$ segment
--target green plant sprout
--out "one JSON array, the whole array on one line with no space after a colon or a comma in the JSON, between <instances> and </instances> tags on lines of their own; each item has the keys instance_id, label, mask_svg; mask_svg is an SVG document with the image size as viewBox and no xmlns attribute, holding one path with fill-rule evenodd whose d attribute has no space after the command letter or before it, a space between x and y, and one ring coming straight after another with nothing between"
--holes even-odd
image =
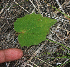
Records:
<instances>
[{"instance_id":1,"label":"green plant sprout","mask_svg":"<svg viewBox=\"0 0 70 67\"><path fill-rule=\"evenodd\" d=\"M50 5L49 6L53 7L51 8L55 8L55 9L63 14L67 17L68 17L69 21L70 20L70 16L69 16L66 14L62 12L60 11L62 10L57 9L57 8ZM47 3L47 1L44 2Z\"/></svg>"},{"instance_id":2,"label":"green plant sprout","mask_svg":"<svg viewBox=\"0 0 70 67\"><path fill-rule=\"evenodd\" d=\"M11 6L7 6L7 8L9 7Z\"/></svg>"},{"instance_id":3,"label":"green plant sprout","mask_svg":"<svg viewBox=\"0 0 70 67\"><path fill-rule=\"evenodd\" d=\"M55 9L63 14L69 18L70 18L68 15L62 12L60 11L62 10L59 10L55 7L52 6L52 8L56 8ZM51 6L51 5L50 4L50 6Z\"/></svg>"},{"instance_id":4,"label":"green plant sprout","mask_svg":"<svg viewBox=\"0 0 70 67\"><path fill-rule=\"evenodd\" d=\"M1 6L0 8L2 8Z\"/></svg>"},{"instance_id":5,"label":"green plant sprout","mask_svg":"<svg viewBox=\"0 0 70 67\"><path fill-rule=\"evenodd\" d=\"M29 46L28 47L32 45L38 45L38 44L46 39L46 36L49 32L49 28L54 24L58 21L57 20L48 18L49 17L42 17L42 15L40 14L31 13L33 14L28 14L21 18L17 18L16 22L14 22L14 30L19 33L18 38L19 44L20 42L21 47L25 46Z\"/></svg>"},{"instance_id":6,"label":"green plant sprout","mask_svg":"<svg viewBox=\"0 0 70 67\"><path fill-rule=\"evenodd\" d=\"M45 39L50 41L58 44L61 45L69 50L70 50L70 48L69 48L66 46L62 44L55 41L54 41L47 39ZM64 50L64 49L63 48L63 50Z\"/></svg>"}]
</instances>

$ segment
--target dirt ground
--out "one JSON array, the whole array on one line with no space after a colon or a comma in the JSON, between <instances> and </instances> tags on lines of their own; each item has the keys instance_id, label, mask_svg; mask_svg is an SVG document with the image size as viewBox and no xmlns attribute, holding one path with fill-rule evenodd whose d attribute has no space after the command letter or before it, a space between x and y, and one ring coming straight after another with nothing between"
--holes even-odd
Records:
<instances>
[{"instance_id":1,"label":"dirt ground","mask_svg":"<svg viewBox=\"0 0 70 67\"><path fill-rule=\"evenodd\" d=\"M24 54L24 55L21 59L13 61L11 61L0 64L0 67L70 67L70 57L69 59L70 55L70 18L69 18L63 14L61 12L64 12L66 15L70 16L70 1L68 0L59 0L59 2L58 2L55 0L0 0L0 50L4 49L13 48L18 48L22 50ZM18 18L24 17L27 14L29 14L33 12L33 10L36 14L40 14L44 16L42 17L49 17L53 19L53 18L57 20L57 23L50 27L52 28L49 29L49 33L50 34L46 35L46 39L49 39L44 41L43 41L37 45L33 45L29 47L23 46L25 47L21 47L18 41L18 33L17 35L15 30L14 32L14 23L17 19ZM52 6L57 8L58 10L60 7L60 4L62 8L60 10L62 11L60 12L56 10L55 8L52 8ZM56 41L58 43L55 43L48 40ZM64 45L57 44L60 43Z\"/></svg>"}]
</instances>

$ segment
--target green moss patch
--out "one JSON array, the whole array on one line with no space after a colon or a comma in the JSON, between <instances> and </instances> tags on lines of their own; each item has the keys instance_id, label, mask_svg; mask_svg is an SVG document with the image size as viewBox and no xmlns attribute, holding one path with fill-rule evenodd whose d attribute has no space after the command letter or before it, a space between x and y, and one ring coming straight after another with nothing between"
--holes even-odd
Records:
<instances>
[{"instance_id":1,"label":"green moss patch","mask_svg":"<svg viewBox=\"0 0 70 67\"><path fill-rule=\"evenodd\" d=\"M32 45L37 45L46 39L46 36L49 32L49 28L57 22L57 20L48 18L49 17L42 17L41 14L37 14L33 13L32 14L28 14L21 18L17 18L16 22L14 22L14 30L19 33L20 33L18 36L18 40L21 46L21 47L25 46L29 46L28 47Z\"/></svg>"}]
</instances>

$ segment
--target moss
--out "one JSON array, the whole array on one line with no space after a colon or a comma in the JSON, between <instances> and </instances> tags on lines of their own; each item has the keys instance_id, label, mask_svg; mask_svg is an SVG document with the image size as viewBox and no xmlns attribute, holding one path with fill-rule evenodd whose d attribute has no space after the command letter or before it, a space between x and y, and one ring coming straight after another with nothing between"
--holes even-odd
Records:
<instances>
[{"instance_id":1,"label":"moss","mask_svg":"<svg viewBox=\"0 0 70 67\"><path fill-rule=\"evenodd\" d=\"M38 45L38 44L46 39L46 35L49 33L49 28L54 24L58 21L57 20L48 18L49 17L42 17L41 14L37 14L33 13L32 14L28 14L21 18L17 18L16 22L14 22L14 30L19 33L21 34L18 35L18 40L21 46L21 47L25 46L29 46L28 47L32 45ZM20 33L20 32L21 32L22 33Z\"/></svg>"}]
</instances>

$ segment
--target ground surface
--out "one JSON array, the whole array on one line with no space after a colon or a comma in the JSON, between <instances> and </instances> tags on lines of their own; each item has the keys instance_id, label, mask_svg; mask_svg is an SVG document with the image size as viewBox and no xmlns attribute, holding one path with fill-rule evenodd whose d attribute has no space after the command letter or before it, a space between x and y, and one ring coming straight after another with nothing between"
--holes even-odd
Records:
<instances>
[{"instance_id":1,"label":"ground surface","mask_svg":"<svg viewBox=\"0 0 70 67\"><path fill-rule=\"evenodd\" d=\"M42 1L38 0L38 1L33 0L28 1L24 0L0 0L0 33L1 31L0 36L0 49L3 50L1 49L15 48L19 48L23 50L24 55L21 59L0 64L0 67L58 67L56 66L61 67L69 67L70 65L70 48L69 50L70 46L70 18L68 18L64 15L61 12L57 11L50 6L48 5L51 5L57 8L59 8L59 6L57 2L55 1L57 0L48 0ZM33 12L34 10L37 15L39 13L43 15L43 17L48 17L57 19L57 23L50 28L49 33L46 37L46 39L50 39L48 40L46 40L42 42L38 45L34 46L35 45L28 47L30 48L24 47L21 48L21 47L17 39L18 37L15 31L14 32L14 27L13 25L17 18L23 17L27 14L29 14ZM60 3L62 7L62 11L63 11L68 15L70 15L70 1L68 0L59 0L59 4ZM59 42L57 43L56 43L49 41L50 40L54 41ZM58 43L60 43L64 45L65 46L63 46L59 44ZM36 5L36 9L35 7ZM62 58L59 58L60 57Z\"/></svg>"}]
</instances>

